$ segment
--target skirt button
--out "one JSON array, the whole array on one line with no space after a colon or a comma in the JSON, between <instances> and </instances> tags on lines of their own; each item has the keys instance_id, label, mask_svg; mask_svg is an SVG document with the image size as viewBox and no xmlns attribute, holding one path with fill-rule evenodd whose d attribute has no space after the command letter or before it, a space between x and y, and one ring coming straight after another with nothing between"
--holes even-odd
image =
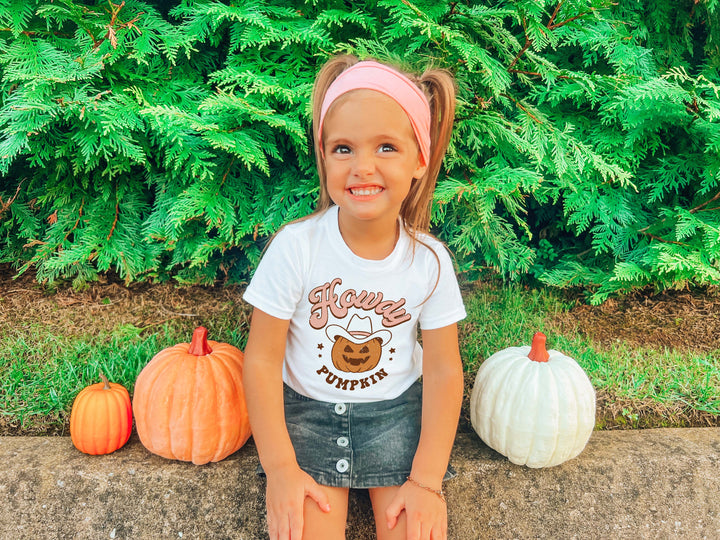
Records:
<instances>
[{"instance_id":1,"label":"skirt button","mask_svg":"<svg viewBox=\"0 0 720 540\"><path fill-rule=\"evenodd\" d=\"M343 403L337 403L335 406L334 411L335 409L336 414L341 415L345 413L346 409L346 405Z\"/></svg>"},{"instance_id":2,"label":"skirt button","mask_svg":"<svg viewBox=\"0 0 720 540\"><path fill-rule=\"evenodd\" d=\"M336 468L338 472L342 473L346 472L349 468L349 462L345 459L339 459L336 464Z\"/></svg>"},{"instance_id":3,"label":"skirt button","mask_svg":"<svg viewBox=\"0 0 720 540\"><path fill-rule=\"evenodd\" d=\"M338 446L343 447L347 447L349 444L349 440L347 437L341 436L336 441Z\"/></svg>"}]
</instances>

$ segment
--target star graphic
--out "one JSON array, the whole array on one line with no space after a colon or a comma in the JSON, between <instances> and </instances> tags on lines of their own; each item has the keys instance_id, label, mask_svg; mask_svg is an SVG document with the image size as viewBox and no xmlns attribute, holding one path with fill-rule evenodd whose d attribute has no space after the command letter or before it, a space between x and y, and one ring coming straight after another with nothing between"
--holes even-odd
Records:
<instances>
[{"instance_id":1,"label":"star graphic","mask_svg":"<svg viewBox=\"0 0 720 540\"><path fill-rule=\"evenodd\" d=\"M324 345L321 343L319 344L318 344L317 348L321 350L324 349Z\"/></svg>"},{"instance_id":2,"label":"star graphic","mask_svg":"<svg viewBox=\"0 0 720 540\"><path fill-rule=\"evenodd\" d=\"M393 354L397 351L396 350L395 348L391 348L389 352L392 354Z\"/></svg>"}]
</instances>

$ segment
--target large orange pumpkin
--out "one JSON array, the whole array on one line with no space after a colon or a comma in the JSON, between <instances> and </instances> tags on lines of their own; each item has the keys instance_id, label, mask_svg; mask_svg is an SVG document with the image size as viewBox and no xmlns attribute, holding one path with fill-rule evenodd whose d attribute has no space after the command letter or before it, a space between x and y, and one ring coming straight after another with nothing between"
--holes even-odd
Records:
<instances>
[{"instance_id":1,"label":"large orange pumpkin","mask_svg":"<svg viewBox=\"0 0 720 540\"><path fill-rule=\"evenodd\" d=\"M132 405L138 434L141 442L149 451L166 458L192 462L197 465L221 460L238 450L250 437L250 428L242 380L243 353L233 345L207 340L207 330L199 326L194 332L191 344L183 343L162 350L143 368L136 381Z\"/></svg>"},{"instance_id":2,"label":"large orange pumpkin","mask_svg":"<svg viewBox=\"0 0 720 540\"><path fill-rule=\"evenodd\" d=\"M110 382L101 372L102 382L91 385L81 390L74 400L71 412L70 425L71 439L76 448L82 452L93 455L109 454L122 447L129 439L132 428L132 412L130 398L127 390L122 385Z\"/></svg>"}]
</instances>

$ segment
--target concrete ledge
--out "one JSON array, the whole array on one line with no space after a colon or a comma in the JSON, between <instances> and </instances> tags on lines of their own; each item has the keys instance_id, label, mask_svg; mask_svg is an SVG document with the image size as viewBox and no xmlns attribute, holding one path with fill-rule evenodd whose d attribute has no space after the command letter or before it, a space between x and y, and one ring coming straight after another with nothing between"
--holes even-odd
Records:
<instances>
[{"instance_id":1,"label":"concrete ledge","mask_svg":"<svg viewBox=\"0 0 720 540\"><path fill-rule=\"evenodd\" d=\"M459 476L447 483L451 539L513 538L590 539L641 538L720 539L720 428L595 432L581 456L553 469L530 469L514 465L484 445L474 434L458 434L452 460ZM134 436L124 448L108 456L87 456L75 450L68 438L0 437L0 539L160 539L169 538L240 539L264 538L264 482L254 474L258 459L252 442L221 463L199 466L166 460L148 453ZM351 493L348 539L366 539L374 537L368 494L360 491Z\"/></svg>"}]
</instances>

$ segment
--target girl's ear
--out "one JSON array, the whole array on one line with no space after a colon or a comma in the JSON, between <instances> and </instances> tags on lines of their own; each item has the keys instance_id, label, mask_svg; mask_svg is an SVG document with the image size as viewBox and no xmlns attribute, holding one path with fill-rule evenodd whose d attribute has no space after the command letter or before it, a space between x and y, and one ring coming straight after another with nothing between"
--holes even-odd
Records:
<instances>
[{"instance_id":1,"label":"girl's ear","mask_svg":"<svg viewBox=\"0 0 720 540\"><path fill-rule=\"evenodd\" d=\"M423 158L419 154L418 159L418 165L415 170L413 176L413 178L418 179L422 178L425 174L428 168L428 167L424 162Z\"/></svg>"}]
</instances>

